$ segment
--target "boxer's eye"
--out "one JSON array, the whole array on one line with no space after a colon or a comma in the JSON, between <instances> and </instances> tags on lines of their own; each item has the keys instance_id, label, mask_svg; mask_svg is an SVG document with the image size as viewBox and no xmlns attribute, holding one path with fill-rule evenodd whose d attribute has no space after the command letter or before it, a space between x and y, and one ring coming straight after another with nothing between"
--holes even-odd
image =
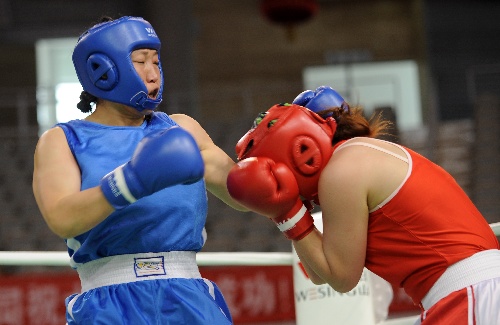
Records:
<instances>
[{"instance_id":1,"label":"boxer's eye","mask_svg":"<svg viewBox=\"0 0 500 325\"><path fill-rule=\"evenodd\" d=\"M268 113L269 112L260 112L257 117L254 121L252 127L252 129L254 129L261 123ZM269 128L273 126L278 120L279 119L274 119L269 122L268 121L267 127Z\"/></svg>"},{"instance_id":2,"label":"boxer's eye","mask_svg":"<svg viewBox=\"0 0 500 325\"><path fill-rule=\"evenodd\" d=\"M257 117L254 121L252 127L252 128L256 128L262 121L267 114L267 112L263 112L259 113Z\"/></svg>"}]
</instances>

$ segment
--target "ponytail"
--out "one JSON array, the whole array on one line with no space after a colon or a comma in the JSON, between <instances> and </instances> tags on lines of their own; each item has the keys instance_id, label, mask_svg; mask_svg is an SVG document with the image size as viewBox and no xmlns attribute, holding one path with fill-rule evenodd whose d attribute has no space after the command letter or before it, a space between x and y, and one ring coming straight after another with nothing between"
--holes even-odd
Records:
<instances>
[{"instance_id":1,"label":"ponytail","mask_svg":"<svg viewBox=\"0 0 500 325\"><path fill-rule=\"evenodd\" d=\"M337 123L337 128L331 144L335 144L340 141L350 139L356 137L366 137L375 138L384 135L390 134L389 130L392 125L391 121L383 120L381 113L375 114L368 120L364 115L361 107L352 107L348 106L348 109L337 107L320 112L319 115L326 116L330 113Z\"/></svg>"},{"instance_id":2,"label":"ponytail","mask_svg":"<svg viewBox=\"0 0 500 325\"><path fill-rule=\"evenodd\" d=\"M80 111L84 113L88 113L92 111L93 107L92 108L92 103L96 103L98 98L85 91L81 91L83 92L80 95L80 101L77 105L77 107Z\"/></svg>"}]
</instances>

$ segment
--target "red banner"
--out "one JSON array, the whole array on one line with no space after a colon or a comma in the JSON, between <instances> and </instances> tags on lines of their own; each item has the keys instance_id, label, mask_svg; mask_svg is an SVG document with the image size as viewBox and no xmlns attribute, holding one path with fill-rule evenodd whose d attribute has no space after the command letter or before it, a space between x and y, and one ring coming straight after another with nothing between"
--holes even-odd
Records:
<instances>
[{"instance_id":1,"label":"red banner","mask_svg":"<svg viewBox=\"0 0 500 325\"><path fill-rule=\"evenodd\" d=\"M291 266L245 267L241 266L235 267L200 267L202 276L215 282L222 291L231 311L235 324L254 324L270 322L289 322L295 319L295 301L293 289L293 274ZM23 274L12 276L0 276L0 325L26 325L31 324L44 325L65 324L65 314L64 299L71 294L80 291L79 279L76 272L70 272L61 273L45 273ZM402 290L395 290L393 303L390 308L390 314L395 314L414 311L418 310Z\"/></svg>"},{"instance_id":2,"label":"red banner","mask_svg":"<svg viewBox=\"0 0 500 325\"><path fill-rule=\"evenodd\" d=\"M278 266L256 267L241 266L239 267L205 267L201 268L201 272L204 277L213 281L218 285L224 296L231 312L235 324L242 324L277 321L293 321L295 317L292 268L288 266Z\"/></svg>"},{"instance_id":3,"label":"red banner","mask_svg":"<svg viewBox=\"0 0 500 325\"><path fill-rule=\"evenodd\" d=\"M75 271L70 273L56 274L47 273L39 274L25 274L13 276L0 276L0 325L12 325L35 324L44 325L65 324L65 312L64 299L72 293L80 292L80 281Z\"/></svg>"}]
</instances>

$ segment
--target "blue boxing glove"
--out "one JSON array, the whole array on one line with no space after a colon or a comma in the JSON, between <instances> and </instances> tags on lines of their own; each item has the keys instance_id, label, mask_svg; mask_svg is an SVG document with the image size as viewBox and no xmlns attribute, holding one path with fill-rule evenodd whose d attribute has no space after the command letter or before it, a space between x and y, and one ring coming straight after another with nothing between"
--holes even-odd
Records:
<instances>
[{"instance_id":1,"label":"blue boxing glove","mask_svg":"<svg viewBox=\"0 0 500 325\"><path fill-rule=\"evenodd\" d=\"M307 108L316 113L318 113L321 111L335 107L340 107L347 111L347 105L343 97L330 87L326 86L319 86L315 91L307 90L301 93L293 100L292 104L296 104ZM331 116L331 113L326 116Z\"/></svg>"},{"instance_id":2,"label":"blue boxing glove","mask_svg":"<svg viewBox=\"0 0 500 325\"><path fill-rule=\"evenodd\" d=\"M121 209L141 198L152 194L167 187L179 184L188 184L200 180L204 174L204 163L198 147L192 136L186 131L179 127L173 127L145 137L140 141L130 161L120 166L102 178L100 184L103 194L111 205L116 209Z\"/></svg>"}]
</instances>

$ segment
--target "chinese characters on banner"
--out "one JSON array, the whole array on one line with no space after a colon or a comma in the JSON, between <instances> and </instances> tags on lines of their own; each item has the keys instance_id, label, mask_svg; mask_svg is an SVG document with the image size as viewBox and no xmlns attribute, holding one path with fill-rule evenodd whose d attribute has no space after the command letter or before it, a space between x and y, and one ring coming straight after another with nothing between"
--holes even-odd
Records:
<instances>
[{"instance_id":1,"label":"chinese characters on banner","mask_svg":"<svg viewBox=\"0 0 500 325\"><path fill-rule=\"evenodd\" d=\"M223 293L232 315L235 324L240 324L279 321L294 321L295 315L292 270L290 266L271 266L263 267L233 266L231 267L205 267L200 269L203 276L215 282Z\"/></svg>"},{"instance_id":2,"label":"chinese characters on banner","mask_svg":"<svg viewBox=\"0 0 500 325\"><path fill-rule=\"evenodd\" d=\"M72 293L81 291L78 276L72 273L56 274L45 273L41 274L36 274L26 274L11 276L0 276L0 325L7 325L39 324L42 325L65 324L65 312L64 299Z\"/></svg>"}]
</instances>

